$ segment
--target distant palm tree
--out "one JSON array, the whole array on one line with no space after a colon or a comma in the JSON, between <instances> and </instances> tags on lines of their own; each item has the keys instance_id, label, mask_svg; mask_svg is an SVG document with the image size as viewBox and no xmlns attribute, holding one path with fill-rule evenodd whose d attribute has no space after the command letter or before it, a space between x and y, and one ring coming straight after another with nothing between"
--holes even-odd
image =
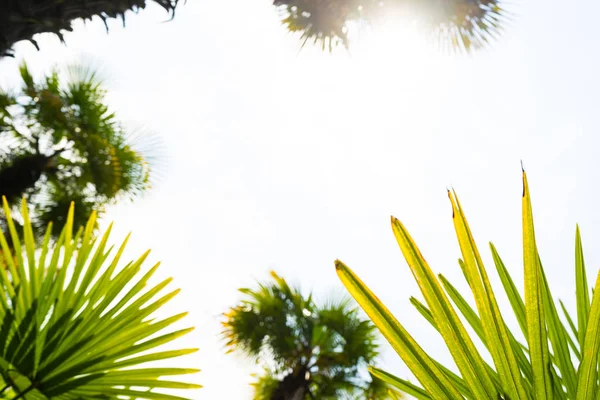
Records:
<instances>
[{"instance_id":1,"label":"distant palm tree","mask_svg":"<svg viewBox=\"0 0 600 400\"><path fill-rule=\"evenodd\" d=\"M240 351L264 364L264 373L259 376L254 384L254 400L363 399L390 399L395 397L381 381L368 379L367 364L373 362L378 354L375 329L372 323L360 319L356 308L347 300L329 303L321 307L316 305L311 295L304 297L298 290L291 287L284 280L272 271L273 283L259 285L256 290L240 289L246 298L225 314L223 334L229 351Z\"/></svg>"},{"instance_id":2,"label":"distant palm tree","mask_svg":"<svg viewBox=\"0 0 600 400\"><path fill-rule=\"evenodd\" d=\"M93 210L99 210L118 199L134 196L143 192L149 187L149 167L142 155L132 148L128 134L105 104L105 90L94 72L83 67L71 67L69 79L63 80L58 72L51 73L40 82L35 81L26 65L20 68L23 86L18 93L0 92L0 196L5 196L17 215L21 198L26 197L32 208L31 218L40 238L45 227L51 220L54 224L54 234L60 233L72 200L77 204L75 219L76 227L83 226ZM6 223L0 210L0 227Z\"/></svg>"},{"instance_id":3,"label":"distant palm tree","mask_svg":"<svg viewBox=\"0 0 600 400\"><path fill-rule=\"evenodd\" d=\"M23 40L30 40L37 48L37 44L33 38L35 34L47 32L54 33L63 41L62 31L72 31L71 22L77 19L90 20L96 16L102 19L105 23L107 19L121 17L124 21L126 11L137 11L144 8L150 2L156 3L173 14L178 3L178 0L68 0L0 0L0 57L12 54L10 48L17 42Z\"/></svg>"},{"instance_id":4,"label":"distant palm tree","mask_svg":"<svg viewBox=\"0 0 600 400\"><path fill-rule=\"evenodd\" d=\"M414 17L428 25L433 32L443 41L449 41L453 48L467 51L484 45L500 31L506 18L506 12L503 6L504 0L304 0L273 0L273 4L282 11L282 21L289 31L299 33L304 44L309 40L321 43L323 49L330 49L339 44L349 47L348 30L352 24L360 23L375 24L380 22L388 15L400 10L409 11Z\"/></svg>"}]
</instances>

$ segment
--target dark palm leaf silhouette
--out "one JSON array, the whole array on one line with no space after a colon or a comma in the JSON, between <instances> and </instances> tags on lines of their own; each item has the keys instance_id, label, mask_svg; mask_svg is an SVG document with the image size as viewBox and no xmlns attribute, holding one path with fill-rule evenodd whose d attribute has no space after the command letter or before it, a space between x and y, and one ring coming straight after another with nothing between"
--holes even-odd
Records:
<instances>
[{"instance_id":1,"label":"dark palm leaf silhouette","mask_svg":"<svg viewBox=\"0 0 600 400\"><path fill-rule=\"evenodd\" d=\"M90 20L94 17L100 18L106 23L107 19L121 17L125 22L125 15L127 11L137 11L146 7L148 3L156 3L173 15L179 0L96 0L92 1L86 0L0 0L0 57L7 55L12 55L11 48L16 42L23 40L30 40L37 48L37 42L32 38L35 34L47 32L56 34L63 41L62 31L72 31L71 22L77 19Z\"/></svg>"}]
</instances>

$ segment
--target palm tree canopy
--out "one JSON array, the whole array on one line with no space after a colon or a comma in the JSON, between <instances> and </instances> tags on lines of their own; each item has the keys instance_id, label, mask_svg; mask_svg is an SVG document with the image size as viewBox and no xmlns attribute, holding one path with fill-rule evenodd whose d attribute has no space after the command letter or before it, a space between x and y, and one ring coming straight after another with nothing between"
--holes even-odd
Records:
<instances>
[{"instance_id":1,"label":"palm tree canopy","mask_svg":"<svg viewBox=\"0 0 600 400\"><path fill-rule=\"evenodd\" d=\"M69 67L67 80L56 70L37 83L25 64L20 69L23 85L17 93L0 92L0 191L17 213L21 197L26 197L32 207L32 220L36 230L36 236L41 237L47 224L52 220L57 229L55 233L60 233L72 200L76 202L78 206L75 216L75 227L83 226L94 208L100 211L103 206L121 198L135 196L145 191L149 186L149 166L143 157L133 148L129 135L106 105L105 98L106 93L101 82L92 70L79 66Z\"/></svg>"},{"instance_id":2,"label":"palm tree canopy","mask_svg":"<svg viewBox=\"0 0 600 400\"><path fill-rule=\"evenodd\" d=\"M3 204L8 230L0 230L0 374L0 398L13 400L84 399L112 399L125 398L175 400L186 398L175 395L164 394L164 390L198 388L198 385L161 377L184 375L197 372L193 369L164 367L156 362L193 353L198 349L165 349L160 347L190 332L191 328L175 330L170 327L187 314L182 313L164 318L156 318L155 312L176 295L180 290L164 292L171 278L151 286L149 282L159 265L147 269L142 266L149 252L123 266L121 260L127 240L115 250L108 242L110 227L101 238L94 237L95 213L84 228L73 232L74 208L71 204L60 238L53 244L49 241L50 225L41 246L36 245L25 201L22 206L24 241L20 239L5 199ZM14 251L8 246L7 237L12 237Z\"/></svg>"},{"instance_id":3,"label":"palm tree canopy","mask_svg":"<svg viewBox=\"0 0 600 400\"><path fill-rule=\"evenodd\" d=\"M50 0L46 1L32 0L0 0L0 57L7 55L12 55L11 48L16 42L23 40L30 40L37 48L37 44L33 38L35 34L47 32L54 33L63 41L62 31L72 31L71 22L77 19L90 20L96 16L102 19L105 23L107 19L121 17L125 22L125 12L130 11L137 11L144 8L151 1L143 0L97 0L93 1L79 0ZM151 0L173 14L179 0Z\"/></svg>"},{"instance_id":4,"label":"palm tree canopy","mask_svg":"<svg viewBox=\"0 0 600 400\"><path fill-rule=\"evenodd\" d=\"M223 334L227 341L226 345L229 351L239 351L252 358L263 363L265 367L264 373L257 377L255 384L255 400L268 399L290 399L290 392L304 385L306 389L305 395L300 398L312 399L374 398L381 399L387 398L387 386L365 379L367 364L373 362L378 354L374 324L359 318L358 310L347 300L326 303L323 307L316 305L311 295L304 297L299 290L288 285L286 281L273 272L274 283L260 284L257 289L239 289L246 297L225 315ZM370 397L373 392L375 397Z\"/></svg>"},{"instance_id":5,"label":"palm tree canopy","mask_svg":"<svg viewBox=\"0 0 600 400\"><path fill-rule=\"evenodd\" d=\"M415 18L427 25L432 32L442 41L448 41L453 48L467 50L484 45L499 32L506 17L506 13L502 5L504 0L450 0L446 1L432 0L274 0L273 4L282 11L282 21L289 31L299 33L304 44L310 40L321 43L323 49L331 49L339 44L349 47L348 30L351 25L358 23L376 24L383 21L385 17L400 11L407 11Z\"/></svg>"}]
</instances>

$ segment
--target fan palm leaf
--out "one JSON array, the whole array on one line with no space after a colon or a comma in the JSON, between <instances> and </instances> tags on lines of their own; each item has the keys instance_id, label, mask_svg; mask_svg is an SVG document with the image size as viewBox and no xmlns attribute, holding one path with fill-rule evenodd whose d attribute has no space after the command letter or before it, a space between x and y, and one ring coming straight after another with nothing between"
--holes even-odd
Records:
<instances>
[{"instance_id":1,"label":"fan palm leaf","mask_svg":"<svg viewBox=\"0 0 600 400\"><path fill-rule=\"evenodd\" d=\"M74 206L70 208L64 227L56 243L50 245L50 223L41 246L36 246L26 203L21 203L24 226L23 242L16 231L8 203L4 200L3 204L9 232L0 231L0 243L2 250L0 276L0 378L3 382L1 393L6 399L114 399L122 397L144 399L183 399L179 396L158 392L154 390L198 388L195 384L160 378L195 373L194 369L160 367L155 362L192 353L197 349L167 350L161 347L188 333L193 328L174 330L168 329L187 314L183 313L157 320L153 314L177 294L178 290L164 292L171 279L149 286L148 282L158 268L158 263L145 273L141 268L149 252L122 267L120 262L127 240L114 252L108 244L110 227L101 238L94 238L95 213L84 228L73 234ZM14 252L7 244L7 234L13 242Z\"/></svg>"},{"instance_id":2,"label":"fan palm leaf","mask_svg":"<svg viewBox=\"0 0 600 400\"><path fill-rule=\"evenodd\" d=\"M485 45L499 33L508 18L502 0L453 0L449 1L427 0L274 0L274 4L281 13L283 23L290 32L299 33L304 45L307 41L320 42L323 49L331 50L337 45L349 46L348 32L351 26L358 23L375 24L383 22L387 16L396 14L397 10L407 10L412 17L426 25L441 43L449 44L451 48L468 51ZM395 23L409 23L409 21L395 21Z\"/></svg>"}]
</instances>

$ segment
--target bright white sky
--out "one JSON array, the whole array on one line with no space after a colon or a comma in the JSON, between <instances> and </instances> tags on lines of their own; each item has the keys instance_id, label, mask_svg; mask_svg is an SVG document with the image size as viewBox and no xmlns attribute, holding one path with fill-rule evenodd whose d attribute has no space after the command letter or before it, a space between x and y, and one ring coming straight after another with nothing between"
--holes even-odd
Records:
<instances>
[{"instance_id":1,"label":"bright white sky","mask_svg":"<svg viewBox=\"0 0 600 400\"><path fill-rule=\"evenodd\" d=\"M394 240L388 221L392 213L407 225L432 267L466 290L456 260L460 254L453 233L446 187L453 186L458 192L480 247L492 269L487 242L492 239L518 279L522 276L520 212L521 181L519 160L523 159L529 173L540 250L553 290L571 306L574 295L573 248L575 222L580 222L590 275L595 278L600 255L594 248L600 237L600 169L595 157L599 147L600 114L598 108L600 58L596 57L600 3L589 1L569 8L564 1L533 0L515 3L516 17L498 42L471 56L443 56L409 29L385 29L386 33L364 33L354 43L351 56L342 51L331 56L309 48L298 53L299 43L285 32L268 0L206 0L183 3L172 22L162 23L168 16L156 7L129 17L125 30L115 21L108 36L101 22L78 26L64 47L54 38L40 38L40 53L27 43L16 46L17 60L0 60L0 84L16 84L18 61L24 58L40 73L53 65L84 58L98 60L109 78L110 102L121 118L156 133L165 145L161 177L146 198L112 209L107 219L116 221L117 239L132 230L131 255L152 247L154 260L163 260L162 277L171 275L182 292L171 308L191 310L187 323L198 327L183 343L201 350L185 364L203 369L194 379L206 387L192 397L214 399L249 399L251 372L257 368L243 358L225 354L218 336L220 314L240 299L236 289L267 278L270 269L318 294L345 293L334 272L333 261L339 257L361 276L429 351L441 346L436 334L412 309L407 298L419 292ZM381 366L402 377L410 376L396 354L385 346Z\"/></svg>"}]
</instances>

